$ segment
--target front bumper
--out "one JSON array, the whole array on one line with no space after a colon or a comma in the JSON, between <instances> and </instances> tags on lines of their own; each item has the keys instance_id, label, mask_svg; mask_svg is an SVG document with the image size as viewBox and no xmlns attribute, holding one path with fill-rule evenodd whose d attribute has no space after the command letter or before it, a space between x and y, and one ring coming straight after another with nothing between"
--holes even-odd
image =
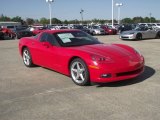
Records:
<instances>
[{"instance_id":1,"label":"front bumper","mask_svg":"<svg viewBox=\"0 0 160 120\"><path fill-rule=\"evenodd\" d=\"M124 61L118 63L114 63L99 65L99 67L95 69L96 68L89 68L90 74L90 78L92 82L103 83L118 81L129 79L136 77L141 74L144 70L144 58L143 58L139 61L134 61L130 62ZM101 76L105 74L107 74L106 78Z\"/></svg>"},{"instance_id":2,"label":"front bumper","mask_svg":"<svg viewBox=\"0 0 160 120\"><path fill-rule=\"evenodd\" d=\"M120 39L125 39L132 40L136 39L136 36L134 34L131 34L127 35L120 35L120 37L119 35Z\"/></svg>"},{"instance_id":3,"label":"front bumper","mask_svg":"<svg viewBox=\"0 0 160 120\"><path fill-rule=\"evenodd\" d=\"M107 33L104 31L95 31L95 34L98 35L105 35Z\"/></svg>"}]
</instances>

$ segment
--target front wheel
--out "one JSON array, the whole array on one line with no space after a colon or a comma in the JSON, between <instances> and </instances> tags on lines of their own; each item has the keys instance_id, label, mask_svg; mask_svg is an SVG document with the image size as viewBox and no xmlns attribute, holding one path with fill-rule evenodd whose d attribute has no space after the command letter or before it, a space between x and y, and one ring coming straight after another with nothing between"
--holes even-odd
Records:
<instances>
[{"instance_id":1,"label":"front wheel","mask_svg":"<svg viewBox=\"0 0 160 120\"><path fill-rule=\"evenodd\" d=\"M23 54L22 58L23 56L23 61L25 65L25 66L30 67L34 66L33 65L33 64L30 52L28 48L24 48L23 50Z\"/></svg>"},{"instance_id":2,"label":"front wheel","mask_svg":"<svg viewBox=\"0 0 160 120\"><path fill-rule=\"evenodd\" d=\"M78 58L77 58L73 60L70 65L70 74L73 82L78 85L83 86L88 85L90 82L89 77L89 73L88 68L86 64L82 59Z\"/></svg>"},{"instance_id":3,"label":"front wheel","mask_svg":"<svg viewBox=\"0 0 160 120\"><path fill-rule=\"evenodd\" d=\"M160 39L160 32L158 32L156 36L156 39Z\"/></svg>"},{"instance_id":4,"label":"front wheel","mask_svg":"<svg viewBox=\"0 0 160 120\"><path fill-rule=\"evenodd\" d=\"M142 33L141 35L140 33L136 35L136 40L142 40Z\"/></svg>"}]
</instances>

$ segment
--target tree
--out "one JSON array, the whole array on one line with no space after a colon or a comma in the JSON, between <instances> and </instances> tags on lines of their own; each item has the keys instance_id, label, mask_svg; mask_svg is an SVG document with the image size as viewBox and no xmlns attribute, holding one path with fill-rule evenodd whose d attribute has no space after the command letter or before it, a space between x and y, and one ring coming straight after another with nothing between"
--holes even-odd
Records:
<instances>
[{"instance_id":1,"label":"tree","mask_svg":"<svg viewBox=\"0 0 160 120\"><path fill-rule=\"evenodd\" d=\"M64 24L68 24L69 22L66 20L63 21Z\"/></svg>"},{"instance_id":2,"label":"tree","mask_svg":"<svg viewBox=\"0 0 160 120\"><path fill-rule=\"evenodd\" d=\"M11 21L11 18L3 15L3 13L0 17L0 21L5 21L3 22L7 21Z\"/></svg>"},{"instance_id":3,"label":"tree","mask_svg":"<svg viewBox=\"0 0 160 120\"><path fill-rule=\"evenodd\" d=\"M149 17L145 17L144 20L145 23L149 23L151 19Z\"/></svg>"},{"instance_id":4,"label":"tree","mask_svg":"<svg viewBox=\"0 0 160 120\"><path fill-rule=\"evenodd\" d=\"M130 23L133 23L133 20L130 18L124 18L123 20L122 18L122 23L126 23L124 24L128 23L126 24Z\"/></svg>"},{"instance_id":5,"label":"tree","mask_svg":"<svg viewBox=\"0 0 160 120\"><path fill-rule=\"evenodd\" d=\"M62 24L62 21L56 18L52 18L52 24Z\"/></svg>"},{"instance_id":6,"label":"tree","mask_svg":"<svg viewBox=\"0 0 160 120\"><path fill-rule=\"evenodd\" d=\"M151 21L149 22L154 23L158 21L153 17L151 17Z\"/></svg>"},{"instance_id":7,"label":"tree","mask_svg":"<svg viewBox=\"0 0 160 120\"><path fill-rule=\"evenodd\" d=\"M134 23L143 23L144 21L145 20L141 17L134 17L133 20Z\"/></svg>"},{"instance_id":8,"label":"tree","mask_svg":"<svg viewBox=\"0 0 160 120\"><path fill-rule=\"evenodd\" d=\"M40 23L38 19L35 19L34 22L35 24L39 24Z\"/></svg>"},{"instance_id":9,"label":"tree","mask_svg":"<svg viewBox=\"0 0 160 120\"><path fill-rule=\"evenodd\" d=\"M105 24L106 20L99 20L100 25L101 24Z\"/></svg>"},{"instance_id":10,"label":"tree","mask_svg":"<svg viewBox=\"0 0 160 120\"><path fill-rule=\"evenodd\" d=\"M35 23L34 19L30 18L27 18L26 21L27 25L33 25Z\"/></svg>"},{"instance_id":11,"label":"tree","mask_svg":"<svg viewBox=\"0 0 160 120\"><path fill-rule=\"evenodd\" d=\"M10 20L16 22L20 22L22 24L20 25L25 25L26 23L21 17L18 16L14 17Z\"/></svg>"},{"instance_id":12,"label":"tree","mask_svg":"<svg viewBox=\"0 0 160 120\"><path fill-rule=\"evenodd\" d=\"M43 17L43 18L40 19L40 23L44 25L49 24L49 20Z\"/></svg>"},{"instance_id":13,"label":"tree","mask_svg":"<svg viewBox=\"0 0 160 120\"><path fill-rule=\"evenodd\" d=\"M22 18L18 16L14 17L10 20L16 22L21 22L22 20Z\"/></svg>"}]
</instances>

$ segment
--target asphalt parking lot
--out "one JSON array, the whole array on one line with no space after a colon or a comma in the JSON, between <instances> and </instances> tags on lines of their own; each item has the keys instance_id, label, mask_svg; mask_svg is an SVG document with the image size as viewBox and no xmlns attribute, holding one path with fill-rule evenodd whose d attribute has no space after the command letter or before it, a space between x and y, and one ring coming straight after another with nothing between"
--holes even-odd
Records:
<instances>
[{"instance_id":1,"label":"asphalt parking lot","mask_svg":"<svg viewBox=\"0 0 160 120\"><path fill-rule=\"evenodd\" d=\"M73 83L69 77L63 75L47 69L41 67L27 68L24 66L21 58L18 51L18 40L6 40L0 41L0 120L159 120L160 118L160 50L160 39L155 39L136 41L123 41L118 38L118 35L112 36L95 36L103 42L108 43L123 43L129 45L138 49L143 54L145 58L146 64L145 70L143 74L136 78L121 82L112 83L104 84L95 84L91 86L83 87L78 86Z\"/></svg>"}]
</instances>

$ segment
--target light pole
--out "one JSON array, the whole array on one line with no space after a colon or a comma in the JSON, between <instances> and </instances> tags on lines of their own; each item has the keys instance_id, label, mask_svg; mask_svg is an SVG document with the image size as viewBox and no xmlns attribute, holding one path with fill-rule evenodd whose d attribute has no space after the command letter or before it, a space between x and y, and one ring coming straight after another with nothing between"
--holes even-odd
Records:
<instances>
[{"instance_id":1,"label":"light pole","mask_svg":"<svg viewBox=\"0 0 160 120\"><path fill-rule=\"evenodd\" d=\"M120 24L120 7L124 5L121 3L116 3L116 5L118 8L118 24Z\"/></svg>"},{"instance_id":2,"label":"light pole","mask_svg":"<svg viewBox=\"0 0 160 120\"><path fill-rule=\"evenodd\" d=\"M83 23L83 14L84 10L82 9L81 8L80 15L81 13L82 25Z\"/></svg>"},{"instance_id":3,"label":"light pole","mask_svg":"<svg viewBox=\"0 0 160 120\"><path fill-rule=\"evenodd\" d=\"M50 27L52 24L52 12L51 3L55 1L53 0L46 0L47 3L49 3L49 10L50 22Z\"/></svg>"},{"instance_id":4,"label":"light pole","mask_svg":"<svg viewBox=\"0 0 160 120\"><path fill-rule=\"evenodd\" d=\"M114 0L112 0L112 28L114 24Z\"/></svg>"},{"instance_id":5,"label":"light pole","mask_svg":"<svg viewBox=\"0 0 160 120\"><path fill-rule=\"evenodd\" d=\"M149 13L150 19L150 24L151 22L152 13Z\"/></svg>"}]
</instances>

